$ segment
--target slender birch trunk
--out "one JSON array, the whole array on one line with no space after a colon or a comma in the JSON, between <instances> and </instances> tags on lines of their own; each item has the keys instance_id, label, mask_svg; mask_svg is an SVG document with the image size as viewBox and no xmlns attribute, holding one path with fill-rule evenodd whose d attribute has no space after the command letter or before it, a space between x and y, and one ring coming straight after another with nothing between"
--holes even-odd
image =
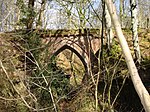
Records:
<instances>
[{"instance_id":1,"label":"slender birch trunk","mask_svg":"<svg viewBox=\"0 0 150 112\"><path fill-rule=\"evenodd\" d=\"M123 27L123 10L124 0L120 0L120 8L119 6L120 10L120 19L121 27Z\"/></svg>"},{"instance_id":2,"label":"slender birch trunk","mask_svg":"<svg viewBox=\"0 0 150 112\"><path fill-rule=\"evenodd\" d=\"M140 50L138 36L138 30L137 32L138 24L137 11L137 7L136 0L130 0L131 12L131 16L132 30L132 34L133 46L134 50L135 58L138 63L140 63L141 59L141 55Z\"/></svg>"},{"instance_id":3,"label":"slender birch trunk","mask_svg":"<svg viewBox=\"0 0 150 112\"><path fill-rule=\"evenodd\" d=\"M112 48L111 47L112 41L114 35L113 34L112 27L112 23L110 15L108 11L108 9L106 5L105 6L105 13L106 27L106 33L107 39L108 49Z\"/></svg>"},{"instance_id":4,"label":"slender birch trunk","mask_svg":"<svg viewBox=\"0 0 150 112\"><path fill-rule=\"evenodd\" d=\"M126 62L131 76L131 78L137 93L146 112L150 112L150 96L148 92L144 86L142 82L140 77L139 76L137 69L134 62L129 48L126 40L122 32L120 22L119 24L119 19L118 19L115 7L112 1L113 0L105 0L105 2L107 6L112 20L117 36L119 40L120 45L122 49L123 53L125 57Z\"/></svg>"}]
</instances>

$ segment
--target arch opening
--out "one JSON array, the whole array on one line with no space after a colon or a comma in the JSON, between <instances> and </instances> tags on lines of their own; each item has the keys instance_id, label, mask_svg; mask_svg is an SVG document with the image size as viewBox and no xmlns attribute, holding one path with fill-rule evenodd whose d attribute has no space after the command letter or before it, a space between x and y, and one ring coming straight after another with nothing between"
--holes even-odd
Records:
<instances>
[{"instance_id":1,"label":"arch opening","mask_svg":"<svg viewBox=\"0 0 150 112\"><path fill-rule=\"evenodd\" d=\"M51 58L55 57L60 53L64 51L65 49L69 49L71 51L76 54L81 61L84 67L85 71L87 71L87 64L83 57L81 56L79 52L70 46L66 45L63 46L54 53L53 54Z\"/></svg>"},{"instance_id":2,"label":"arch opening","mask_svg":"<svg viewBox=\"0 0 150 112\"><path fill-rule=\"evenodd\" d=\"M53 54L51 58L56 57L56 64L58 64L61 69L62 67L65 72L66 73L70 75L71 75L70 80L70 84L76 86L81 85L79 84L83 83L83 81L85 78L87 74L87 68L88 70L87 65L85 59L83 58L77 50L68 45L65 45L60 48L54 53ZM72 57L73 55L73 59Z\"/></svg>"}]
</instances>

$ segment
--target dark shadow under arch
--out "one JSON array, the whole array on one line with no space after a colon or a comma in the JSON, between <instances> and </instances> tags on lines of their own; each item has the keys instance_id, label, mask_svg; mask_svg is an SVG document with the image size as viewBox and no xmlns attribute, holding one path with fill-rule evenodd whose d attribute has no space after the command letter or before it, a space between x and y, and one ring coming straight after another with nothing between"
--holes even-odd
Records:
<instances>
[{"instance_id":1,"label":"dark shadow under arch","mask_svg":"<svg viewBox=\"0 0 150 112\"><path fill-rule=\"evenodd\" d=\"M96 57L98 58L99 57L100 49L98 49L95 54Z\"/></svg>"},{"instance_id":2,"label":"dark shadow under arch","mask_svg":"<svg viewBox=\"0 0 150 112\"><path fill-rule=\"evenodd\" d=\"M63 46L54 53L53 54L51 58L55 57L56 56L60 53L66 49L68 49L76 54L79 58L84 66L85 72L87 72L88 68L87 69L87 64L84 59L79 53L79 52L70 46L66 45Z\"/></svg>"}]
</instances>

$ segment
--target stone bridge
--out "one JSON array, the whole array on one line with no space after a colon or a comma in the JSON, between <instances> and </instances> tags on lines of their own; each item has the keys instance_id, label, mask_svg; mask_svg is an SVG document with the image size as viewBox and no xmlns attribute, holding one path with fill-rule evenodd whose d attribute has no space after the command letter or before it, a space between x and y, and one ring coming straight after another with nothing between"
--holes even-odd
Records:
<instances>
[{"instance_id":1,"label":"stone bridge","mask_svg":"<svg viewBox=\"0 0 150 112\"><path fill-rule=\"evenodd\" d=\"M50 57L51 58L58 55L60 53L66 49L70 50L78 56L84 66L85 72L85 74L89 74L89 68L93 67L95 66L95 62L97 62L97 58L95 56L100 47L100 30L98 29L86 29L80 30L82 29L72 30L40 30L34 29L36 30L29 31L23 30L25 31L19 30L21 31L16 31L1 33L0 36L1 38L0 39L3 39L3 37L10 38L17 37L17 36L22 38L23 37L19 35L21 34L26 35L30 33L33 34L35 33L36 34L33 40L30 41L29 44L32 44L33 41L36 41L35 39L38 39L39 36L41 38L39 38L42 42L42 46L45 46L42 48L48 48L48 52ZM15 40L13 42L15 45L16 47L17 43L16 38ZM29 52L33 50L29 48ZM35 44L34 47L39 46ZM32 55L31 57L29 56L32 61ZM19 45L21 44L19 40ZM28 64L31 65L30 64L30 60ZM28 54L25 55L28 57ZM88 75L83 75L86 76ZM1 41L0 43L1 45ZM31 62L32 63L31 66L33 63Z\"/></svg>"},{"instance_id":2,"label":"stone bridge","mask_svg":"<svg viewBox=\"0 0 150 112\"><path fill-rule=\"evenodd\" d=\"M84 66L85 70L85 74L89 74L89 68L91 68L97 66L98 59L97 58L99 51L101 43L100 42L100 30L98 29L82 29L84 30L79 29L77 30L35 30L36 34L35 37L36 39L38 35L39 36L44 46L43 48L47 47L48 49L48 53L50 54L51 58L54 56L56 56L63 51L63 50L68 49L77 55L80 59ZM20 35L22 31L14 31L10 32L0 33L0 47L5 46L9 47L6 44L4 40L7 38L8 40L12 40L8 38L19 36L20 37L21 37ZM146 69L142 70L143 69L139 70L139 73L142 74L142 78L143 82L148 82L149 84L149 75L143 75L143 71L145 74L150 73L145 70ZM16 42L10 47L15 47L16 49L17 43L18 42ZM25 34L27 33L25 29ZM30 32L34 32L34 30ZM147 70L149 71L149 67ZM86 76L88 75L83 75ZM20 43L19 44L20 46Z\"/></svg>"},{"instance_id":3,"label":"stone bridge","mask_svg":"<svg viewBox=\"0 0 150 112\"><path fill-rule=\"evenodd\" d=\"M53 30L48 31L45 33L41 33L40 36L42 39L42 43L46 44L50 48L49 52L50 51L52 57L55 56L56 56L63 51L63 50L68 49L77 55L80 59L84 66L86 72L87 70L88 72L88 67L94 64L95 62L96 57L95 56L96 52L99 50L100 46L100 38L99 40L100 34L100 30L98 29L82 29L84 30L78 29L80 30L61 30L51 31Z\"/></svg>"}]
</instances>

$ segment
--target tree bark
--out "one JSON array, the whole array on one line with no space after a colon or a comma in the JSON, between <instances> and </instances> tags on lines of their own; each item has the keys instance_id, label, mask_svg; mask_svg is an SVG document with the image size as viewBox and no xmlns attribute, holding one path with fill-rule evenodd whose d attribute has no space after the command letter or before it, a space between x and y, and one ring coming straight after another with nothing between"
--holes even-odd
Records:
<instances>
[{"instance_id":1,"label":"tree bark","mask_svg":"<svg viewBox=\"0 0 150 112\"><path fill-rule=\"evenodd\" d=\"M31 29L33 25L34 19L34 4L35 0L30 0L28 1L28 5L29 13L30 13L28 19L27 25L27 29Z\"/></svg>"},{"instance_id":2,"label":"tree bark","mask_svg":"<svg viewBox=\"0 0 150 112\"><path fill-rule=\"evenodd\" d=\"M137 93L146 112L150 112L150 97L148 92L144 86L141 80L141 78L140 78L136 67L130 52L130 50L128 46L127 42L122 32L120 22L119 24L119 19L118 19L115 7L112 1L113 0L105 0L105 2L107 6L112 20L117 36L119 40L119 42L121 46L123 53L125 57L126 62L131 76L131 78Z\"/></svg>"},{"instance_id":3,"label":"tree bark","mask_svg":"<svg viewBox=\"0 0 150 112\"><path fill-rule=\"evenodd\" d=\"M112 42L113 37L114 35L113 34L112 27L112 23L110 15L108 11L108 9L106 5L105 8L105 14L106 28L106 34L107 38L106 36L107 40L108 48L110 50Z\"/></svg>"},{"instance_id":4,"label":"tree bark","mask_svg":"<svg viewBox=\"0 0 150 112\"><path fill-rule=\"evenodd\" d=\"M132 36L134 52L136 61L139 63L141 62L141 56L139 44L138 35L138 30L137 32L138 24L137 11L137 7L136 0L130 0L131 12L131 16L132 30Z\"/></svg>"},{"instance_id":5,"label":"tree bark","mask_svg":"<svg viewBox=\"0 0 150 112\"><path fill-rule=\"evenodd\" d=\"M42 28L42 24L44 20L43 17L44 19L44 13L46 2L46 0L42 0L41 3L41 7L39 11L39 15L37 23L36 27L37 25L37 28Z\"/></svg>"},{"instance_id":6,"label":"tree bark","mask_svg":"<svg viewBox=\"0 0 150 112\"><path fill-rule=\"evenodd\" d=\"M123 13L124 7L123 9L124 5L124 0L120 0L120 8L119 6L120 10L120 19L121 27L123 27Z\"/></svg>"}]
</instances>

